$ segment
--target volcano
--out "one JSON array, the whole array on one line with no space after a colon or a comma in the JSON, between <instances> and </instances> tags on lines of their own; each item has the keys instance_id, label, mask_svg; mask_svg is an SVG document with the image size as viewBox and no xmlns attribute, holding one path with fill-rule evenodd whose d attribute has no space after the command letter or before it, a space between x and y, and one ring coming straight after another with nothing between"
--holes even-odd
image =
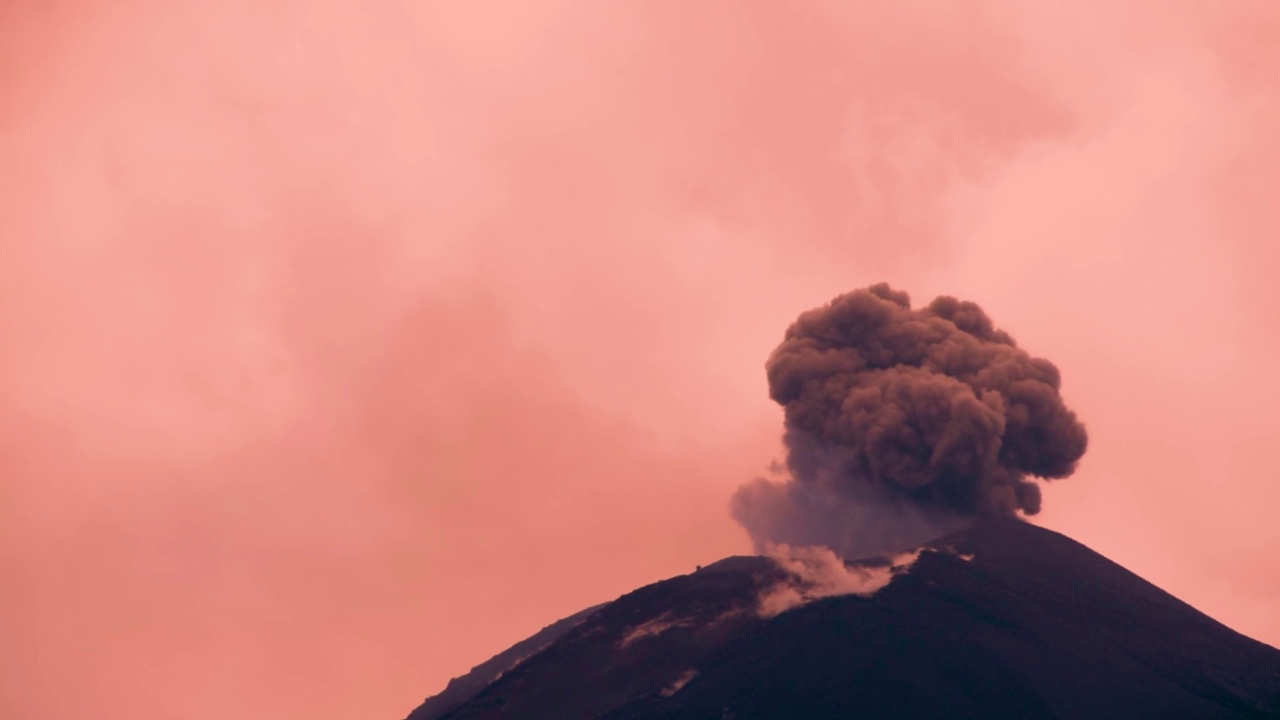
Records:
<instances>
[{"instance_id":1,"label":"volcano","mask_svg":"<svg viewBox=\"0 0 1280 720\"><path fill-rule=\"evenodd\" d=\"M407 720L670 719L991 718L1206 720L1221 718L1280 718L1280 651L1235 632L1090 549L1062 535L1013 518L997 518L928 543L875 592L816 598L772 616L760 611L762 596L797 580L767 557L735 557L643 588L555 623L451 683L409 715ZM848 567L888 569L887 559L871 559Z\"/></svg>"}]
</instances>

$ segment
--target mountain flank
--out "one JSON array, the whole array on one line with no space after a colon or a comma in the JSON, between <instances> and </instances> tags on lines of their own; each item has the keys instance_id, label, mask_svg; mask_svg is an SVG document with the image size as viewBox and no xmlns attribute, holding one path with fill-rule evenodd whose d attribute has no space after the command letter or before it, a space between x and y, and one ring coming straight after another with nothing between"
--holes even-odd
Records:
<instances>
[{"instance_id":1,"label":"mountain flank","mask_svg":"<svg viewBox=\"0 0 1280 720\"><path fill-rule=\"evenodd\" d=\"M867 596L850 594L814 599L770 618L759 613L761 595L796 580L767 557L731 557L689 574L658 582L555 623L454 681L411 713L407 720L670 719L981 718L1208 720L1232 718L1280 718L1280 651L1228 628L1088 548L1060 534L1011 518L995 518L929 543L887 585ZM848 563L850 569L887 567L883 558Z\"/></svg>"}]
</instances>

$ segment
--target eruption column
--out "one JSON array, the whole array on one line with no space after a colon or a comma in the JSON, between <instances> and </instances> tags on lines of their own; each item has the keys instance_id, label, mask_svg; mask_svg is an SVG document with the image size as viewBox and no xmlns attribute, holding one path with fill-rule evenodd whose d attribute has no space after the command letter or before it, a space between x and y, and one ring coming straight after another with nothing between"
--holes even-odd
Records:
<instances>
[{"instance_id":1,"label":"eruption column","mask_svg":"<svg viewBox=\"0 0 1280 720\"><path fill-rule=\"evenodd\" d=\"M1060 373L1050 361L1028 355L975 304L943 296L921 309L912 309L907 294L881 284L840 296L822 307L801 314L766 364L771 398L784 407L787 481L778 484L760 479L739 488L730 509L760 548L769 542L797 545L824 545L848 557L900 550L988 515L1037 514L1041 505L1040 488L1030 477L1062 478L1072 474L1088 443L1085 429L1060 398Z\"/></svg>"}]
</instances>

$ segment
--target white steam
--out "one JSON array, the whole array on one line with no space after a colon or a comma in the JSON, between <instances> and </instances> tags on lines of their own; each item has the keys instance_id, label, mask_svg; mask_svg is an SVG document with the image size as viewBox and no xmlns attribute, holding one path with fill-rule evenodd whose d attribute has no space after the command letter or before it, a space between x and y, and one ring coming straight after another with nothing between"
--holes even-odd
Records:
<instances>
[{"instance_id":1,"label":"white steam","mask_svg":"<svg viewBox=\"0 0 1280 720\"><path fill-rule=\"evenodd\" d=\"M924 548L918 548L909 552L890 556L888 564L880 566L848 565L830 549L818 546L793 547L786 545L769 545L765 553L790 577L771 586L762 593L757 604L757 613L760 617L769 618L816 599L841 595L869 596L886 586L896 575L906 572L918 558Z\"/></svg>"}]
</instances>

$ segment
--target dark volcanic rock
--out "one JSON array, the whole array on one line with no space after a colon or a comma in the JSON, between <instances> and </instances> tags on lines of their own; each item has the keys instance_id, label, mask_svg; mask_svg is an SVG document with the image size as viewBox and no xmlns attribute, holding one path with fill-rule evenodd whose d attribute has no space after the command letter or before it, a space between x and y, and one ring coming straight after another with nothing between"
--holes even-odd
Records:
<instances>
[{"instance_id":1,"label":"dark volcanic rock","mask_svg":"<svg viewBox=\"0 0 1280 720\"><path fill-rule=\"evenodd\" d=\"M692 573L641 588L558 628L552 641L545 632L521 645L544 648L516 666L510 650L494 659L489 671L455 681L466 687L441 704L437 695L411 715L412 720L716 718L1013 718L1150 719L1280 718L1280 651L1234 632L1089 549L1061 535L1017 520L1002 518L931 543L911 568L871 597L845 595L814 601L767 620L754 613L759 593L785 577L769 559L749 557L729 558Z\"/></svg>"},{"instance_id":2,"label":"dark volcanic rock","mask_svg":"<svg viewBox=\"0 0 1280 720\"><path fill-rule=\"evenodd\" d=\"M451 680L442 692L429 698L409 715L407 720L438 720L459 707L507 672L528 658L546 648L566 633L585 621L604 604L588 608L551 624L537 633L475 667L465 675Z\"/></svg>"}]
</instances>

